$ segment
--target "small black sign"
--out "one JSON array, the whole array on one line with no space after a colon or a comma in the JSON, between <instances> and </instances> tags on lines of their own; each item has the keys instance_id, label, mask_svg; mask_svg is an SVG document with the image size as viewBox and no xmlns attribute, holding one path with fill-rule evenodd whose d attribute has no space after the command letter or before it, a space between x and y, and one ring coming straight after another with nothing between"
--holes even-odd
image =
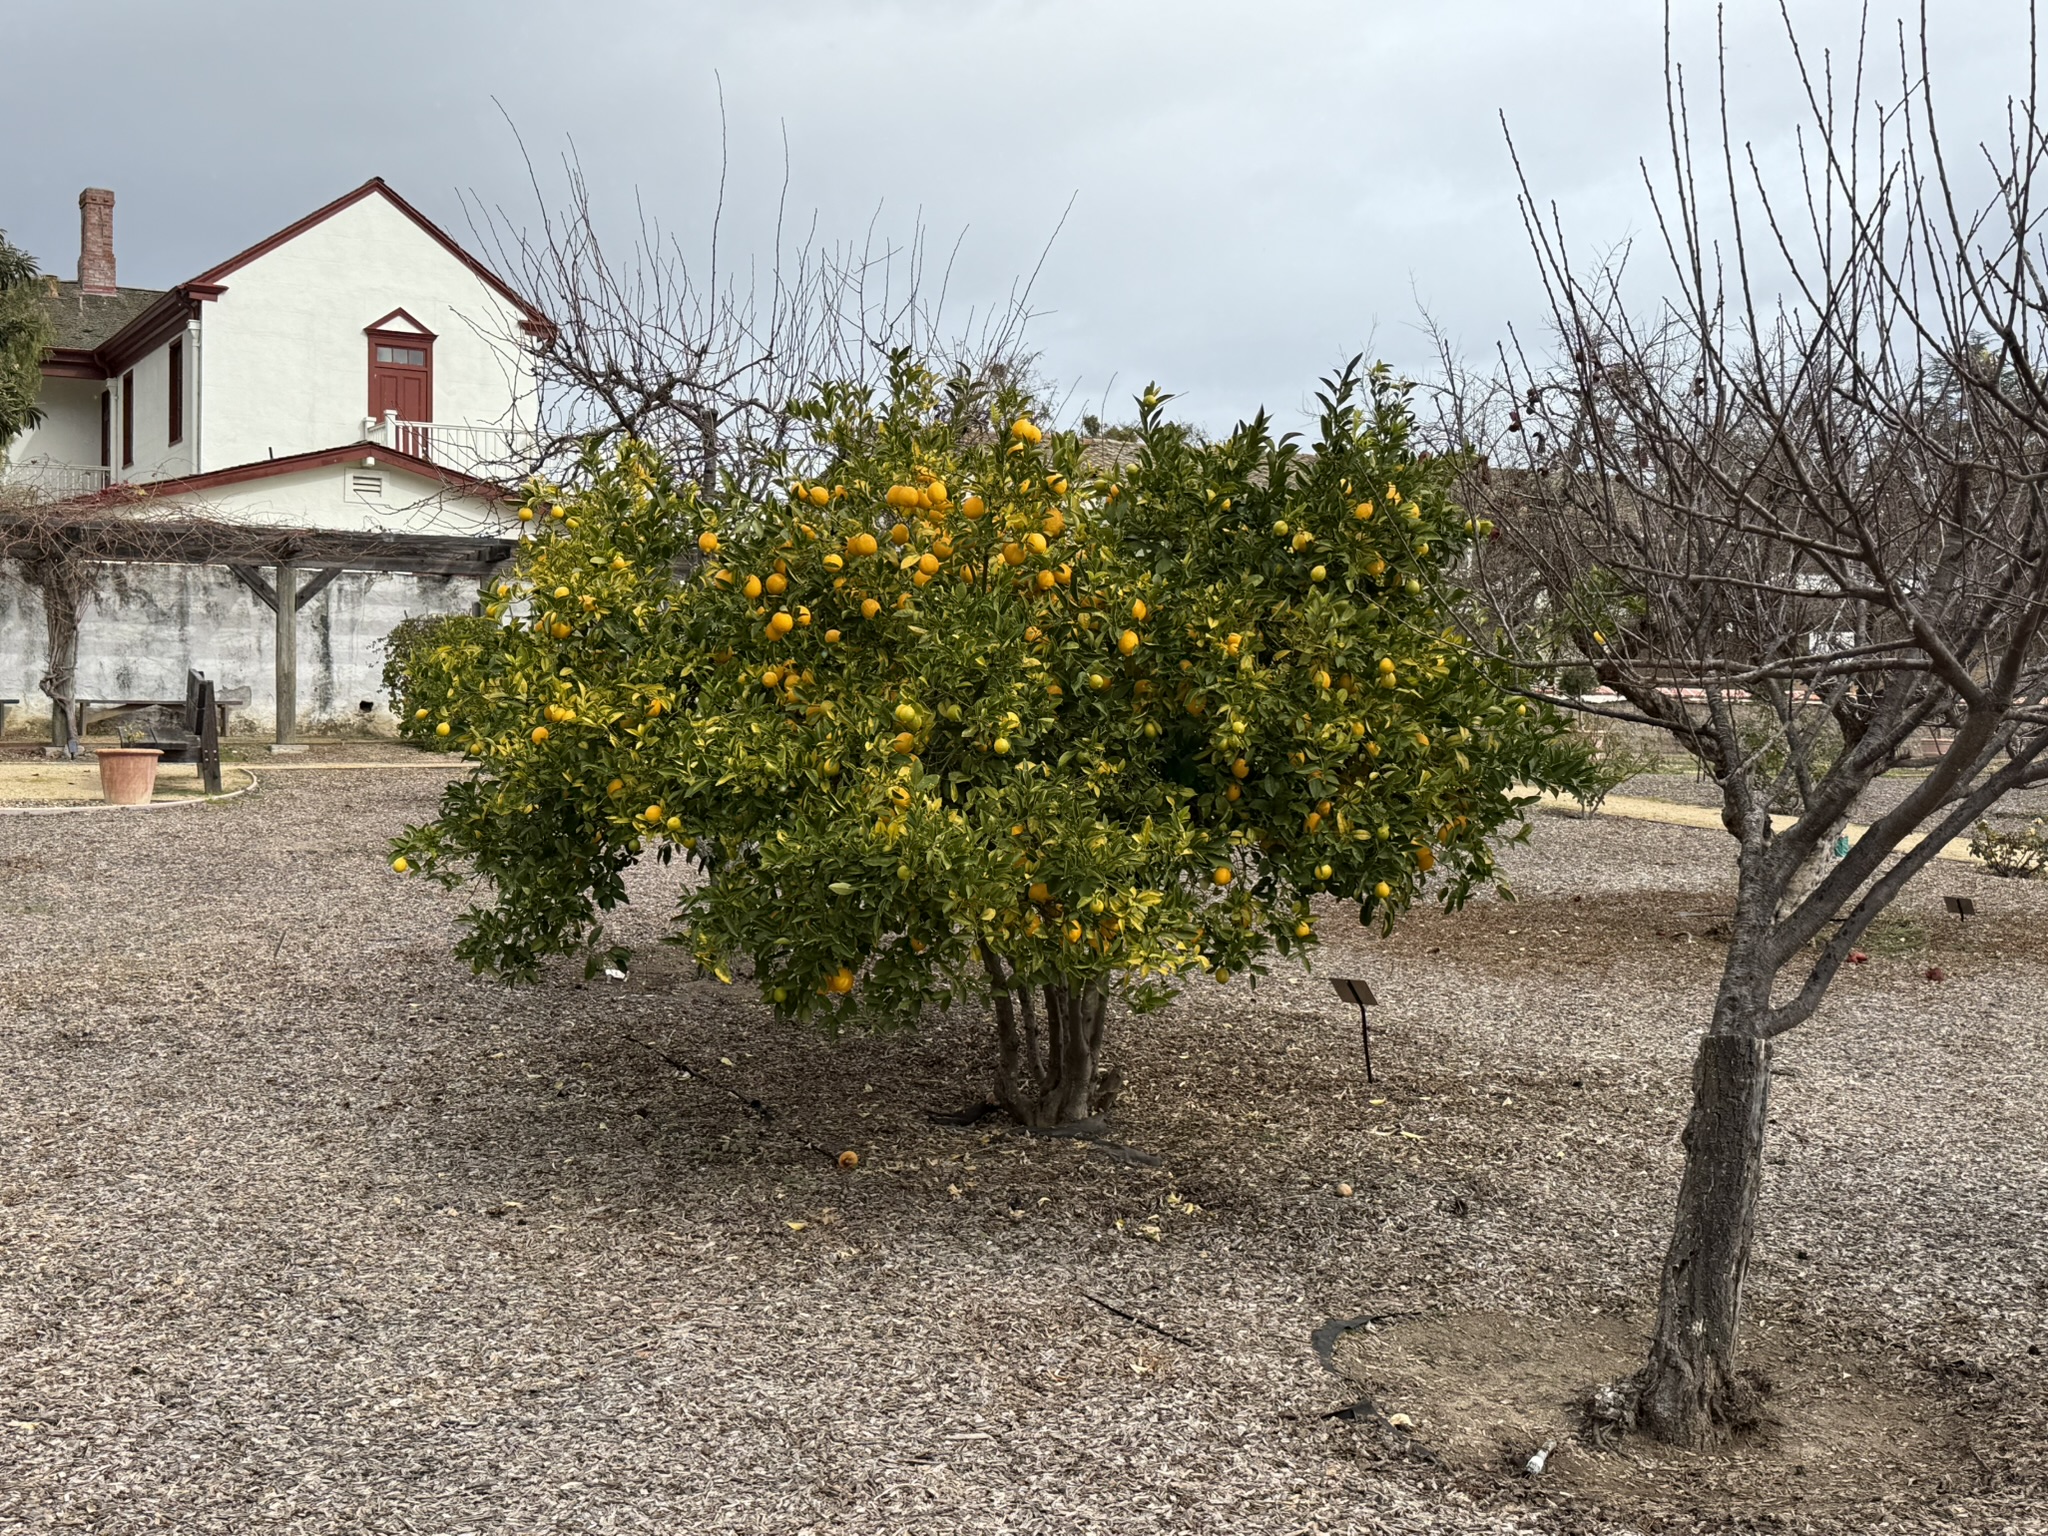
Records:
<instances>
[{"instance_id":1,"label":"small black sign","mask_svg":"<svg viewBox=\"0 0 2048 1536\"><path fill-rule=\"evenodd\" d=\"M1947 911L1957 917L1960 921L1978 912L1973 899L1965 896L1950 895L1944 897L1944 903Z\"/></svg>"},{"instance_id":2,"label":"small black sign","mask_svg":"<svg viewBox=\"0 0 2048 1536\"><path fill-rule=\"evenodd\" d=\"M1356 979L1335 979L1333 986L1340 998L1356 1006L1363 1007L1377 1006L1377 1000L1370 987L1365 981Z\"/></svg>"}]
</instances>

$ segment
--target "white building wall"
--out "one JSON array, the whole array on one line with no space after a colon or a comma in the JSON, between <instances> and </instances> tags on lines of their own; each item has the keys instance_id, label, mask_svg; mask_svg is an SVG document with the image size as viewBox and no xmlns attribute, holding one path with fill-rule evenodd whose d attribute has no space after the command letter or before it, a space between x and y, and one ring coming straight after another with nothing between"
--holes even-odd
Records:
<instances>
[{"instance_id":1,"label":"white building wall","mask_svg":"<svg viewBox=\"0 0 2048 1536\"><path fill-rule=\"evenodd\" d=\"M44 378L38 400L45 413L45 422L16 439L4 456L10 472L32 477L35 470L47 466L62 470L85 471L99 468L100 395L105 386L98 380Z\"/></svg>"},{"instance_id":2,"label":"white building wall","mask_svg":"<svg viewBox=\"0 0 2048 1536\"><path fill-rule=\"evenodd\" d=\"M203 308L202 438L208 471L358 441L368 408L368 327L402 307L434 334L433 416L436 421L508 426L530 421L530 375L521 345L520 314L461 262L380 195L372 194L224 277L226 292Z\"/></svg>"},{"instance_id":3,"label":"white building wall","mask_svg":"<svg viewBox=\"0 0 2048 1536\"><path fill-rule=\"evenodd\" d=\"M183 698L187 669L199 670L222 687L249 686L253 704L231 716L231 732L270 734L275 727L274 614L225 570L210 567L115 565L82 615L77 688L81 697ZM300 728L395 730L382 686L380 641L404 617L468 613L478 594L473 579L345 572L298 612ZM7 734L11 739L49 739L49 707L37 684L48 664L41 597L9 566L0 566L0 696L24 701L8 711ZM358 707L365 700L376 706L367 715Z\"/></svg>"},{"instance_id":4,"label":"white building wall","mask_svg":"<svg viewBox=\"0 0 2048 1536\"><path fill-rule=\"evenodd\" d=\"M147 482L191 474L194 464L195 416L191 408L194 353L193 339L184 337L186 407L182 442L174 445L169 442L169 354L171 342L167 341L131 365L134 399L133 467L121 464L121 402L117 391L129 374L117 375L112 429L115 482ZM95 418L95 450L98 424Z\"/></svg>"}]
</instances>

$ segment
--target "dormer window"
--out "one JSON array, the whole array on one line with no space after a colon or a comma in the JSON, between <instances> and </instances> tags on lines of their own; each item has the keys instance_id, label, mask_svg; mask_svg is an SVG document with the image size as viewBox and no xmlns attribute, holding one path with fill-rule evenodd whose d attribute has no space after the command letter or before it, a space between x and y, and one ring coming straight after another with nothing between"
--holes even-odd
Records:
<instances>
[{"instance_id":1,"label":"dormer window","mask_svg":"<svg viewBox=\"0 0 2048 1536\"><path fill-rule=\"evenodd\" d=\"M369 347L369 388L368 415L379 420L392 413L401 421L420 422L433 420L432 367L434 335L403 310L396 310L365 329Z\"/></svg>"}]
</instances>

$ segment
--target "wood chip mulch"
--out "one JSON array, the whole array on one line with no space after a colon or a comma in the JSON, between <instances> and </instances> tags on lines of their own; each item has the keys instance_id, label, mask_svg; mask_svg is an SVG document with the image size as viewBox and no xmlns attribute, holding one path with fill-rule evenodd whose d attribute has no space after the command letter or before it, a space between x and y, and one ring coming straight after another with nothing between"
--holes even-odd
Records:
<instances>
[{"instance_id":1,"label":"wood chip mulch","mask_svg":"<svg viewBox=\"0 0 2048 1536\"><path fill-rule=\"evenodd\" d=\"M1546 814L1511 863L1522 900L1423 915L1383 942L1332 909L1317 973L1198 990L1161 1015L1114 1025L1129 1084L1106 1146L930 1120L981 1096L987 1026L965 1009L913 1035L828 1041L774 1023L746 990L699 980L658 939L674 873L645 871L622 931L639 953L625 982L562 973L519 992L467 974L447 950L461 901L385 868L387 837L430 811L438 775L297 772L235 802L162 817L15 818L0 835L0 1531L1014 1533L2033 1530L2048 1489L2048 890L1948 866L1925 878L1819 1019L1784 1041L1762 1233L1748 1300L1757 1335L1898 1387L1953 1430L1972 1470L1858 1507L1749 1509L1675 1495L1628 1508L1438 1461L1369 1420L1327 1416L1359 1396L1311 1346L1329 1320L1368 1315L1646 1321L1674 1187L1690 1054L1714 982L1728 878L1726 839L1711 831ZM1327 978L1372 980L1378 1086L1364 1083L1356 1024ZM1945 892L1974 894L1983 916L1961 925L1940 914Z\"/></svg>"}]
</instances>

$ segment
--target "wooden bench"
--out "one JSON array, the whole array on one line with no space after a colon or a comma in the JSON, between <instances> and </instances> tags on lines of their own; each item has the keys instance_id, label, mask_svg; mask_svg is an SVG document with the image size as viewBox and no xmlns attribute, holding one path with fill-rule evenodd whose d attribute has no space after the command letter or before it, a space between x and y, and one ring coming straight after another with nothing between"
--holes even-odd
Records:
<instances>
[{"instance_id":1,"label":"wooden bench","mask_svg":"<svg viewBox=\"0 0 2048 1536\"><path fill-rule=\"evenodd\" d=\"M207 794L219 794L222 789L219 741L226 729L229 709L249 703L250 689L218 690L213 682L197 672L188 671L184 700L77 700L75 737L82 738L91 727L113 723L123 745L160 750L162 763L195 763ZM148 722L139 731L122 731L118 722L145 713L167 714L177 711L177 725Z\"/></svg>"}]
</instances>

